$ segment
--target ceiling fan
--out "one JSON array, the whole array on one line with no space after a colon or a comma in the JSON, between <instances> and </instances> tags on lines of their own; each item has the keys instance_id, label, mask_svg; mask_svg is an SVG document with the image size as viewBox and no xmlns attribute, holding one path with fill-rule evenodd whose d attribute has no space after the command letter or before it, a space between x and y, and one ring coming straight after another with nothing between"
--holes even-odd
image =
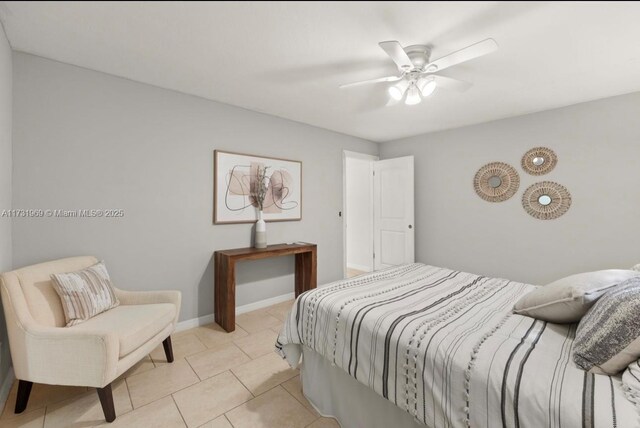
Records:
<instances>
[{"instance_id":1,"label":"ceiling fan","mask_svg":"<svg viewBox=\"0 0 640 428\"><path fill-rule=\"evenodd\" d=\"M423 45L414 45L403 48L398 41L388 41L380 42L379 46L387 53L397 66L400 74L399 76L391 76L341 85L340 88L345 88L375 83L390 82L398 82L388 88L389 95L393 101L401 101L404 97L406 105L415 105L420 103L423 97L431 95L437 87L461 91L466 91L472 83L434 74L450 67L479 57L494 52L499 47L493 39L487 39L430 62L431 47Z\"/></svg>"}]
</instances>

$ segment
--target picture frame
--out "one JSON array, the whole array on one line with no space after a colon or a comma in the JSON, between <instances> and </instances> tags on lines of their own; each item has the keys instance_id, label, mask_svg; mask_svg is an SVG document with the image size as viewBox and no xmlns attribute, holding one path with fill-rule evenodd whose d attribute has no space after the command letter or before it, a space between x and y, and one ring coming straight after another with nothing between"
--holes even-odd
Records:
<instances>
[{"instance_id":1,"label":"picture frame","mask_svg":"<svg viewBox=\"0 0 640 428\"><path fill-rule=\"evenodd\" d=\"M258 212L257 205L252 196L252 188L256 182L256 171L266 167L267 189L267 196L264 204L263 217L266 222L297 221L302 220L302 161L218 150L214 150L214 195L213 224L229 224L252 223L256 222L258 218Z\"/></svg>"}]
</instances>

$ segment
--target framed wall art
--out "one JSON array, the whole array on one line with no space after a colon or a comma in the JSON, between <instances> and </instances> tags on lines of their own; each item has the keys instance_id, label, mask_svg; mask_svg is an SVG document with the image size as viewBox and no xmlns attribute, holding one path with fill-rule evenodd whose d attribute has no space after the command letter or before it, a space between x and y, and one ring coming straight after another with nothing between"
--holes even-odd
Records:
<instances>
[{"instance_id":1,"label":"framed wall art","mask_svg":"<svg viewBox=\"0 0 640 428\"><path fill-rule=\"evenodd\" d=\"M247 223L255 222L258 218L258 204L255 197L262 177L267 188L263 204L263 217L266 222L281 221L292 221L301 220L302 215L302 162L298 161L214 150L214 224Z\"/></svg>"}]
</instances>

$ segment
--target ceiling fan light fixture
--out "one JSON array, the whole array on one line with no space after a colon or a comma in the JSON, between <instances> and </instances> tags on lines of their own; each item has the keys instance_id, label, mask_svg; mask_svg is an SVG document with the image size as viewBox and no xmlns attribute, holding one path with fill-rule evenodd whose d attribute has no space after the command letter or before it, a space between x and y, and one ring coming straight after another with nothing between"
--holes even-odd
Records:
<instances>
[{"instance_id":1,"label":"ceiling fan light fixture","mask_svg":"<svg viewBox=\"0 0 640 428\"><path fill-rule=\"evenodd\" d=\"M429 97L436 89L455 90L461 92L466 91L472 85L470 83L437 74L432 74L483 56L495 51L499 47L495 41L489 38L441 57L430 63L431 49L428 45L415 45L404 47L397 41L392 40L380 42L379 45L398 68L399 74L340 85L340 88L344 88L370 84L396 82L396 84L386 87L390 98L386 105L390 106L403 101L407 105L415 105L420 103L423 97Z\"/></svg>"},{"instance_id":2,"label":"ceiling fan light fixture","mask_svg":"<svg viewBox=\"0 0 640 428\"><path fill-rule=\"evenodd\" d=\"M416 105L420 103L422 99L420 93L419 89L415 85L411 85L411 86L408 90L405 102L406 105Z\"/></svg>"},{"instance_id":3,"label":"ceiling fan light fixture","mask_svg":"<svg viewBox=\"0 0 640 428\"><path fill-rule=\"evenodd\" d=\"M418 83L418 88L423 97L427 97L431 95L435 90L437 85L436 81L432 78L424 78L426 79L421 79Z\"/></svg>"},{"instance_id":4,"label":"ceiling fan light fixture","mask_svg":"<svg viewBox=\"0 0 640 428\"><path fill-rule=\"evenodd\" d=\"M396 84L389 87L388 90L389 95L392 99L396 101L400 101L403 98L406 91L409 85L409 83L405 80L401 80L400 82Z\"/></svg>"}]
</instances>

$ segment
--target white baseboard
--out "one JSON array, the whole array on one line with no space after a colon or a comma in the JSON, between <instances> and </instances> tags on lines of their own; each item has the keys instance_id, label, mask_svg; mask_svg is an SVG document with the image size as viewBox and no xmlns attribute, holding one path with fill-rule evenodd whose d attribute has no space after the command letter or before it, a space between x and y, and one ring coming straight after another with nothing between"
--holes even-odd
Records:
<instances>
[{"instance_id":1,"label":"white baseboard","mask_svg":"<svg viewBox=\"0 0 640 428\"><path fill-rule=\"evenodd\" d=\"M266 299L256 302L240 306L236 308L236 315L242 314L248 312L260 309L267 307L290 300L295 299L295 293L291 292L283 295L270 298Z\"/></svg>"},{"instance_id":2,"label":"white baseboard","mask_svg":"<svg viewBox=\"0 0 640 428\"><path fill-rule=\"evenodd\" d=\"M13 372L13 367L10 367L8 372L0 388L0 409L4 409L7 400L12 386L15 379L14 370Z\"/></svg>"},{"instance_id":3,"label":"white baseboard","mask_svg":"<svg viewBox=\"0 0 640 428\"><path fill-rule=\"evenodd\" d=\"M371 271L371 267L370 266L348 263L347 266L348 269L353 269L366 272L370 272Z\"/></svg>"},{"instance_id":4,"label":"white baseboard","mask_svg":"<svg viewBox=\"0 0 640 428\"><path fill-rule=\"evenodd\" d=\"M215 321L214 314L211 314L187 320L181 321L177 323L175 331L178 332L205 325L213 323Z\"/></svg>"},{"instance_id":5,"label":"white baseboard","mask_svg":"<svg viewBox=\"0 0 640 428\"><path fill-rule=\"evenodd\" d=\"M236 315L260 309L290 300L295 299L295 293L292 292L287 294L270 298L244 305L236 307ZM210 324L215 321L214 314L210 314L199 317L178 322L176 328L176 332L178 332L204 325Z\"/></svg>"}]
</instances>

